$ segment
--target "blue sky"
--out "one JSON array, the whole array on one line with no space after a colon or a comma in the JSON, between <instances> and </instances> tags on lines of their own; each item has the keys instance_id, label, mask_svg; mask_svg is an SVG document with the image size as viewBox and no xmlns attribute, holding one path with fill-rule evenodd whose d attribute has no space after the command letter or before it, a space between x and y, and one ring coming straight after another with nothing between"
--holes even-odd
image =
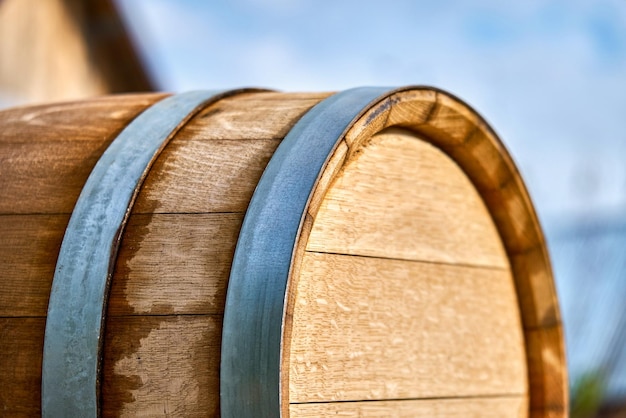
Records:
<instances>
[{"instance_id":1,"label":"blue sky","mask_svg":"<svg viewBox=\"0 0 626 418\"><path fill-rule=\"evenodd\" d=\"M489 0L412 1L248 0L218 1L180 0L127 0L117 1L161 89L170 91L247 86L260 86L292 91L330 91L365 85L397 86L411 84L433 85L457 94L479 110L500 134L523 172L541 218L554 223L564 216L575 217L591 214L611 215L626 210L626 87L626 3L620 0L571 0L508 2Z\"/></svg>"}]
</instances>

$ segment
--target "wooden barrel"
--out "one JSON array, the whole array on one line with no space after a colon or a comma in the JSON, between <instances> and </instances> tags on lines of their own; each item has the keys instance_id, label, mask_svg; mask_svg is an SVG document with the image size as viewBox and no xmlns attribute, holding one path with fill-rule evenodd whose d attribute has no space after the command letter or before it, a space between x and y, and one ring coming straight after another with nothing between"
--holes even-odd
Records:
<instances>
[{"instance_id":1,"label":"wooden barrel","mask_svg":"<svg viewBox=\"0 0 626 418\"><path fill-rule=\"evenodd\" d=\"M246 90L171 96L156 94L113 96L84 101L10 109L0 112L0 258L0 416L192 416L255 417L386 416L566 417L567 413L567 380L561 322L544 238L522 180L499 139L475 111L450 94L432 88L414 87L393 90L364 88L333 94L301 94ZM108 241L97 238L110 222L114 230ZM158 139L151 151L136 151L154 137Z\"/></svg>"}]
</instances>

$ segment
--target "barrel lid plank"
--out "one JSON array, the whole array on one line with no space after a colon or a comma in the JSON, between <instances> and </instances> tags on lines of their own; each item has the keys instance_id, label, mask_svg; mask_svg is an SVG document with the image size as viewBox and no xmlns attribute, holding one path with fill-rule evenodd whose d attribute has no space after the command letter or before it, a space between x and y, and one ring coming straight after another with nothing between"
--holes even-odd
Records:
<instances>
[{"instance_id":1,"label":"barrel lid plank","mask_svg":"<svg viewBox=\"0 0 626 418\"><path fill-rule=\"evenodd\" d=\"M384 417L405 418L411 418L420 416L438 418L525 418L528 414L527 399L518 397L501 397L489 399L474 398L456 399L443 399L364 402L319 403L299 404L290 404L290 416L302 418L315 418L327 416L340 416L346 418L380 418Z\"/></svg>"},{"instance_id":2,"label":"barrel lid plank","mask_svg":"<svg viewBox=\"0 0 626 418\"><path fill-rule=\"evenodd\" d=\"M509 264L496 229L480 197L462 171L432 145L417 138L408 131L392 129L377 134L348 161L341 176L335 177L335 184L328 190L307 244L307 250L314 251L391 258L505 268Z\"/></svg>"},{"instance_id":3,"label":"barrel lid plank","mask_svg":"<svg viewBox=\"0 0 626 418\"><path fill-rule=\"evenodd\" d=\"M315 217L297 277L292 274L293 309L290 314L289 403L434 398L481 396L527 396L528 389L524 340L516 294L507 256L495 226L479 194L460 167L440 150L405 129L385 129L364 141L345 160L342 152L338 159L345 162L327 190Z\"/></svg>"},{"instance_id":4,"label":"barrel lid plank","mask_svg":"<svg viewBox=\"0 0 626 418\"><path fill-rule=\"evenodd\" d=\"M520 396L529 396L530 407L524 409L523 415L542 416L565 416L567 412L567 382L565 367L563 340L559 338L561 327L551 271L538 221L518 173L509 155L488 125L468 106L453 96L435 89L418 87L407 91L398 91L371 107L346 134L345 140L349 147L347 159L343 154L336 159L345 163L344 170L349 170L351 160L358 160L357 154L368 147L372 137L388 128L403 128L439 148L461 168L477 191L487 210L485 214L493 220L497 230L496 241L500 241L504 251L498 252L506 260L501 268L511 269L517 302L512 308L518 307L522 323L517 330L527 342L525 346L528 377L517 382L527 381L530 386ZM359 256L359 252L349 248L340 251L341 239L331 238L339 223L335 217L327 217L328 222L336 225L316 235L316 221L323 219L325 210L334 211L336 215L344 211L344 218L348 224L351 216L367 216L367 199L350 209L350 199L355 198L353 190L361 186L356 180L343 185L343 192L351 198L333 195L333 187L345 180L342 171L333 166L333 173L339 172L334 179L323 181L312 194L318 204L304 217L303 228L294 255L306 259L307 251L341 253ZM287 353L298 347L296 330L299 325L297 301L297 279L307 272L301 259L292 261L292 272L286 300L293 308L286 307L284 336L291 340L283 343ZM355 242L354 229L361 225L354 221L344 232L348 243ZM370 231L375 231L391 208L379 211L381 221L371 223ZM283 394L287 398L290 376L283 377ZM310 362L320 371L329 364ZM283 356L283 369L290 367L289 358ZM361 182L373 181L362 176ZM381 244L387 238L381 233ZM293 405L302 405L297 399ZM376 254L365 254L370 258Z\"/></svg>"}]
</instances>

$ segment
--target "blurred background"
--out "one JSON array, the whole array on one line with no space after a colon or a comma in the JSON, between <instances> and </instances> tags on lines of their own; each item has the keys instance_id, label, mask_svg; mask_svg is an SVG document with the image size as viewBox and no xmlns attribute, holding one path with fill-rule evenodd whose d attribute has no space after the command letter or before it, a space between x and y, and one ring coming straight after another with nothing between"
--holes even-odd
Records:
<instances>
[{"instance_id":1,"label":"blurred background","mask_svg":"<svg viewBox=\"0 0 626 418\"><path fill-rule=\"evenodd\" d=\"M500 135L518 165L535 204L550 248L566 331L573 416L626 416L626 127L626 3L622 0L528 0L520 3L493 0L387 1L353 0L214 0L0 0L0 108L128 91L183 91L192 89L255 86L294 91L331 91L366 85L396 86L418 84L434 85L462 97L483 115Z\"/></svg>"}]
</instances>

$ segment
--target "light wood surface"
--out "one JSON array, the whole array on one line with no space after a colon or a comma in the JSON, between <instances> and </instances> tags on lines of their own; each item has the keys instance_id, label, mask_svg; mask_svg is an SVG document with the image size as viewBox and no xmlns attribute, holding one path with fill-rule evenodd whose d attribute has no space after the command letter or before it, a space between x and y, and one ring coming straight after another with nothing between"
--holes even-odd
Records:
<instances>
[{"instance_id":1,"label":"light wood surface","mask_svg":"<svg viewBox=\"0 0 626 418\"><path fill-rule=\"evenodd\" d=\"M197 116L198 122L186 125L178 135L180 141L186 138L203 139L225 139L238 140L261 139L281 139L285 137L293 125L313 106L323 99L327 97L332 93L287 93L266 92L240 95L222 100L208 107Z\"/></svg>"},{"instance_id":2,"label":"light wood surface","mask_svg":"<svg viewBox=\"0 0 626 418\"><path fill-rule=\"evenodd\" d=\"M219 361L221 326L221 316L189 315L173 316L128 316L110 317L107 323L103 370L103 417L204 416L219 416Z\"/></svg>"},{"instance_id":3,"label":"light wood surface","mask_svg":"<svg viewBox=\"0 0 626 418\"><path fill-rule=\"evenodd\" d=\"M243 215L237 214L137 214L131 217L119 254L108 309L108 315L169 315L181 313L186 314L221 314L224 309L225 293L232 259Z\"/></svg>"},{"instance_id":4,"label":"light wood surface","mask_svg":"<svg viewBox=\"0 0 626 418\"><path fill-rule=\"evenodd\" d=\"M290 403L310 402L457 397L489 395L523 395L527 393L525 349L511 276L507 270L479 268L398 260L307 252L302 263L294 312L290 358Z\"/></svg>"},{"instance_id":5,"label":"light wood surface","mask_svg":"<svg viewBox=\"0 0 626 418\"><path fill-rule=\"evenodd\" d=\"M273 139L258 139L239 140L210 139L206 140L176 140L165 149L153 168L145 183L134 208L134 213L198 213L221 212L245 212L251 195L267 163L280 141Z\"/></svg>"},{"instance_id":6,"label":"light wood surface","mask_svg":"<svg viewBox=\"0 0 626 418\"><path fill-rule=\"evenodd\" d=\"M508 263L496 229L480 197L460 168L430 144L418 140L407 131L391 130L377 134L347 163L341 176L337 177L333 186L327 193L317 216L306 250L402 259L505 268Z\"/></svg>"},{"instance_id":7,"label":"light wood surface","mask_svg":"<svg viewBox=\"0 0 626 418\"><path fill-rule=\"evenodd\" d=\"M322 177L312 200L311 229L298 269L298 279L292 278L289 359L289 401L293 404L346 401L445 398L476 396L511 396L526 398L528 391L525 349L517 299L507 257L494 224L478 193L462 170L441 151L404 129L383 130L359 143L353 142L351 152L341 146ZM325 188L324 200L317 200Z\"/></svg>"},{"instance_id":8,"label":"light wood surface","mask_svg":"<svg viewBox=\"0 0 626 418\"><path fill-rule=\"evenodd\" d=\"M385 401L375 402L351 402L312 404L292 404L289 408L292 416L302 418L316 418L330 416L338 416L348 418L411 418L418 417L441 418L521 418L527 416L527 399L520 397L500 397L496 398L477 398L455 399Z\"/></svg>"}]
</instances>

